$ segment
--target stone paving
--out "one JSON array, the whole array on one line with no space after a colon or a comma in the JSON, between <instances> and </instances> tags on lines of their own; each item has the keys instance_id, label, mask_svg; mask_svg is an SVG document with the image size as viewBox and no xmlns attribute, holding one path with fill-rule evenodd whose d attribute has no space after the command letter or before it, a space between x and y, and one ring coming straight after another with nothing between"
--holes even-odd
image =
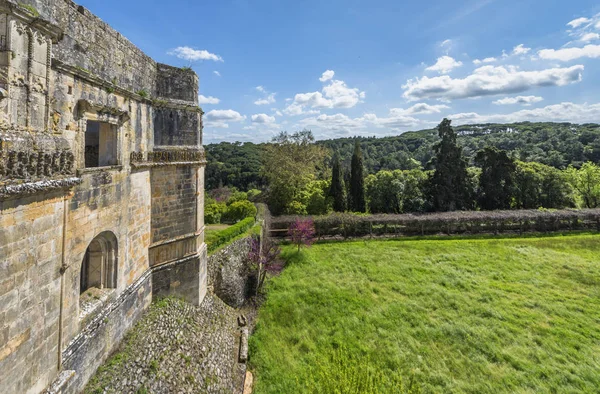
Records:
<instances>
[{"instance_id":1,"label":"stone paving","mask_svg":"<svg viewBox=\"0 0 600 394\"><path fill-rule=\"evenodd\" d=\"M237 320L238 312L228 306L214 295L208 293L201 305L197 307L176 299L165 299L153 304L150 310L127 336L121 345L120 350L114 355L99 369L86 388L84 393L232 393L243 384L244 364L238 364L239 330Z\"/></svg>"}]
</instances>

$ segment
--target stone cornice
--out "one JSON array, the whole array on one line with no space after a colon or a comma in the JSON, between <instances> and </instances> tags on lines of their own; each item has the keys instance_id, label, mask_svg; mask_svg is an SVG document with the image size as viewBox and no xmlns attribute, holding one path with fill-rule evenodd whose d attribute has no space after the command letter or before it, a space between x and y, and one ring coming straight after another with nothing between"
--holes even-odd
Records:
<instances>
[{"instance_id":1,"label":"stone cornice","mask_svg":"<svg viewBox=\"0 0 600 394\"><path fill-rule=\"evenodd\" d=\"M84 99L80 99L77 103L77 115L79 119L85 118L85 113L91 112L95 112L99 114L104 115L105 119L102 120L112 124L122 125L123 123L127 122L130 118L129 112L115 107L108 106L104 104Z\"/></svg>"},{"instance_id":2,"label":"stone cornice","mask_svg":"<svg viewBox=\"0 0 600 394\"><path fill-rule=\"evenodd\" d=\"M0 186L0 199L5 199L9 198L22 197L35 194L72 188L82 183L81 178L75 177L68 177L70 178L56 179L50 179L33 182L28 182L4 185Z\"/></svg>"},{"instance_id":3,"label":"stone cornice","mask_svg":"<svg viewBox=\"0 0 600 394\"><path fill-rule=\"evenodd\" d=\"M156 108L165 108L182 110L190 112L196 112L204 114L204 111L195 103L187 101L181 100L159 97L152 100L153 104Z\"/></svg>"}]
</instances>

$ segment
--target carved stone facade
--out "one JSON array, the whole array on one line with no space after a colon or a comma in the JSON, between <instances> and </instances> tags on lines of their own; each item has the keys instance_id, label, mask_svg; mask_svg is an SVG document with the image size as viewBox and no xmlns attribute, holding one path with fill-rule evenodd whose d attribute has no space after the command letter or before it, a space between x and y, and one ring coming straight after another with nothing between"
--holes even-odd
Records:
<instances>
[{"instance_id":1,"label":"carved stone facade","mask_svg":"<svg viewBox=\"0 0 600 394\"><path fill-rule=\"evenodd\" d=\"M152 297L173 294L199 305L208 289L203 216L205 155L202 146L202 111L198 106L198 78L194 72L157 63L86 9L68 0L0 0L0 393L79 392L98 367L118 345L123 336L148 307Z\"/></svg>"}]
</instances>

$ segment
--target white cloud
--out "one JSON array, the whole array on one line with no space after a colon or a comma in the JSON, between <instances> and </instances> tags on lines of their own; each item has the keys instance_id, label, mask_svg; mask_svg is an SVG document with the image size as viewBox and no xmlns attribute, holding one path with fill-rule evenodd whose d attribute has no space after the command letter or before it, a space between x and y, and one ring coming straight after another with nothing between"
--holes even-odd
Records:
<instances>
[{"instance_id":1,"label":"white cloud","mask_svg":"<svg viewBox=\"0 0 600 394\"><path fill-rule=\"evenodd\" d=\"M265 105L272 104L276 102L275 97L276 93L269 93L265 98L259 99L254 102L255 105Z\"/></svg>"},{"instance_id":2,"label":"white cloud","mask_svg":"<svg viewBox=\"0 0 600 394\"><path fill-rule=\"evenodd\" d=\"M363 124L360 119L353 119L344 114L337 113L339 114L330 115L322 114L316 117L302 119L299 123L307 127L312 126L316 126L321 127L328 130L351 129L361 128Z\"/></svg>"},{"instance_id":3,"label":"white cloud","mask_svg":"<svg viewBox=\"0 0 600 394\"><path fill-rule=\"evenodd\" d=\"M315 114L319 114L321 112L318 110L306 110L303 105L295 103L292 103L284 109L283 108L283 113L290 116L307 115Z\"/></svg>"},{"instance_id":4,"label":"white cloud","mask_svg":"<svg viewBox=\"0 0 600 394\"><path fill-rule=\"evenodd\" d=\"M471 123L506 123L526 121L543 121L566 122L582 123L595 122L600 118L600 103L592 104L576 104L569 102L562 103L539 108L523 110L507 114L500 114L482 115L473 112L450 115L449 118L455 121L459 124Z\"/></svg>"},{"instance_id":5,"label":"white cloud","mask_svg":"<svg viewBox=\"0 0 600 394\"><path fill-rule=\"evenodd\" d=\"M333 70L326 70L319 79L321 82L325 82L332 79L334 77L335 73Z\"/></svg>"},{"instance_id":6,"label":"white cloud","mask_svg":"<svg viewBox=\"0 0 600 394\"><path fill-rule=\"evenodd\" d=\"M535 87L556 86L562 86L581 81L584 65L578 65L567 68L555 68L536 71L519 71L515 66L504 67L484 66L474 70L472 74L464 78L453 78L447 75L431 78L425 77L408 80L402 87L404 90L403 97L411 102L423 99L437 99L446 100L470 98L494 95L516 93L523 92Z\"/></svg>"},{"instance_id":7,"label":"white cloud","mask_svg":"<svg viewBox=\"0 0 600 394\"><path fill-rule=\"evenodd\" d=\"M325 97L329 99L333 108L350 108L356 105L360 100L365 98L365 92L361 92L359 89L353 88L349 88L344 81L336 80L332 80L330 84L324 87L322 91Z\"/></svg>"},{"instance_id":8,"label":"white cloud","mask_svg":"<svg viewBox=\"0 0 600 394\"><path fill-rule=\"evenodd\" d=\"M242 116L239 112L229 109L227 110L212 110L205 114L204 119L206 127L223 128L228 128L230 122L241 122L245 120L247 116Z\"/></svg>"},{"instance_id":9,"label":"white cloud","mask_svg":"<svg viewBox=\"0 0 600 394\"><path fill-rule=\"evenodd\" d=\"M559 50L551 49L545 49L538 51L538 56L543 59L552 60L568 61L577 59L582 58L596 58L600 57L600 45L594 45L590 44L583 47L576 47L557 49Z\"/></svg>"},{"instance_id":10,"label":"white cloud","mask_svg":"<svg viewBox=\"0 0 600 394\"><path fill-rule=\"evenodd\" d=\"M599 30L600 30L600 21L599 21L595 24L595 28Z\"/></svg>"},{"instance_id":11,"label":"white cloud","mask_svg":"<svg viewBox=\"0 0 600 394\"><path fill-rule=\"evenodd\" d=\"M580 41L587 42L600 39L600 34L596 33L585 33L580 39Z\"/></svg>"},{"instance_id":12,"label":"white cloud","mask_svg":"<svg viewBox=\"0 0 600 394\"><path fill-rule=\"evenodd\" d=\"M509 105L520 104L528 106L543 100L543 98L538 96L518 96L516 97L508 97L494 101L493 104L500 105Z\"/></svg>"},{"instance_id":13,"label":"white cloud","mask_svg":"<svg viewBox=\"0 0 600 394\"><path fill-rule=\"evenodd\" d=\"M431 105L424 103L418 103L406 109L396 108L390 109L390 113L404 116L406 115L429 114L433 114L440 113L444 109L449 109L450 107L446 105Z\"/></svg>"},{"instance_id":14,"label":"white cloud","mask_svg":"<svg viewBox=\"0 0 600 394\"><path fill-rule=\"evenodd\" d=\"M524 46L524 44L519 44L513 48L512 54L515 55L523 55L528 53L531 49Z\"/></svg>"},{"instance_id":15,"label":"white cloud","mask_svg":"<svg viewBox=\"0 0 600 394\"><path fill-rule=\"evenodd\" d=\"M222 57L204 50L197 50L186 46L182 46L169 51L167 54L172 55L185 60L192 61L205 60L218 61L223 62Z\"/></svg>"},{"instance_id":16,"label":"white cloud","mask_svg":"<svg viewBox=\"0 0 600 394\"><path fill-rule=\"evenodd\" d=\"M221 77L221 75L219 71L213 71L213 72L216 76Z\"/></svg>"},{"instance_id":17,"label":"white cloud","mask_svg":"<svg viewBox=\"0 0 600 394\"><path fill-rule=\"evenodd\" d=\"M267 114L262 113L260 114L256 114L251 116L252 123L269 124L275 123L275 117L267 115Z\"/></svg>"},{"instance_id":18,"label":"white cloud","mask_svg":"<svg viewBox=\"0 0 600 394\"><path fill-rule=\"evenodd\" d=\"M198 98L199 105L200 104L219 104L220 100L220 99L210 96L207 97L203 95L199 95Z\"/></svg>"},{"instance_id":19,"label":"white cloud","mask_svg":"<svg viewBox=\"0 0 600 394\"><path fill-rule=\"evenodd\" d=\"M437 72L441 74L445 74L449 72L455 68L462 66L463 63L454 59L454 58L445 55L438 58L435 64L425 69L429 71L433 71Z\"/></svg>"},{"instance_id":20,"label":"white cloud","mask_svg":"<svg viewBox=\"0 0 600 394\"><path fill-rule=\"evenodd\" d=\"M256 90L264 94L264 97L255 101L254 102L255 105L267 105L272 104L276 102L275 95L276 97L276 93L270 93L264 86L260 85L254 88L256 89Z\"/></svg>"},{"instance_id":21,"label":"white cloud","mask_svg":"<svg viewBox=\"0 0 600 394\"><path fill-rule=\"evenodd\" d=\"M373 127L378 128L384 128L390 131L398 131L410 127L414 127L422 123L417 119L401 114L405 110L399 109L392 109L387 117L380 117L371 113L366 114L359 118L351 118L344 114L339 113L332 115L322 114L318 116L302 119L298 124L304 127L316 127L324 130L333 131L342 131L347 134L352 133L372 133Z\"/></svg>"},{"instance_id":22,"label":"white cloud","mask_svg":"<svg viewBox=\"0 0 600 394\"><path fill-rule=\"evenodd\" d=\"M450 46L452 42L452 40L448 39L444 40L440 45L440 47L443 47Z\"/></svg>"},{"instance_id":23,"label":"white cloud","mask_svg":"<svg viewBox=\"0 0 600 394\"><path fill-rule=\"evenodd\" d=\"M572 27L573 28L577 28L580 26L591 22L591 20L587 18L583 17L572 20L568 23L567 24L567 25Z\"/></svg>"},{"instance_id":24,"label":"white cloud","mask_svg":"<svg viewBox=\"0 0 600 394\"><path fill-rule=\"evenodd\" d=\"M294 102L283 111L287 114L296 115L303 113L303 107L310 107L315 109L332 108L352 108L367 96L364 92L356 88L350 88L344 81L338 80L328 80L329 84L323 87L322 92L297 93L294 98Z\"/></svg>"},{"instance_id":25,"label":"white cloud","mask_svg":"<svg viewBox=\"0 0 600 394\"><path fill-rule=\"evenodd\" d=\"M496 62L497 60L497 58L493 57L488 57L481 60L479 59L472 60L475 65L479 65L483 63L489 63Z\"/></svg>"}]
</instances>

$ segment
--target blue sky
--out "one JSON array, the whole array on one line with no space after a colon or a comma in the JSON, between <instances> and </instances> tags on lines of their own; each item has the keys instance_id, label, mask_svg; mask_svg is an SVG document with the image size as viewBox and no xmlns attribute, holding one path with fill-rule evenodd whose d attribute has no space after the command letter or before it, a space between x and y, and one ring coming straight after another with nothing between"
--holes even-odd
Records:
<instances>
[{"instance_id":1,"label":"blue sky","mask_svg":"<svg viewBox=\"0 0 600 394\"><path fill-rule=\"evenodd\" d=\"M600 4L595 1L579 0L490 0L406 2L395 0L306 0L300 1L254 0L182 1L132 0L79 0L81 4L110 24L157 61L179 66L191 66L200 76L201 105L205 112L204 143L224 141L266 141L281 130L311 129L319 139L358 135L369 136L393 135L434 126L445 116L457 124L486 122L543 121L600 122Z\"/></svg>"}]
</instances>

